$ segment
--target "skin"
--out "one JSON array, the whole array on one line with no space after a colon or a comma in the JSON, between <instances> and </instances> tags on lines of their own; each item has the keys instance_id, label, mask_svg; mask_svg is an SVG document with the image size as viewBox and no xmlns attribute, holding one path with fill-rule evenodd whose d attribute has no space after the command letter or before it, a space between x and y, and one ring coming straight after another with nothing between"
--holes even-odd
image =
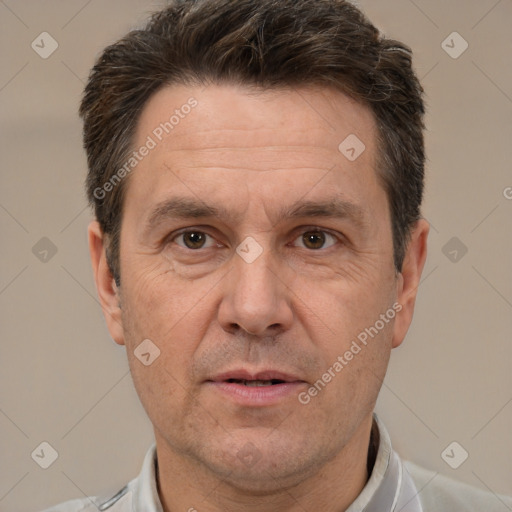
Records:
<instances>
[{"instance_id":1,"label":"skin","mask_svg":"<svg viewBox=\"0 0 512 512\"><path fill-rule=\"evenodd\" d=\"M159 495L165 510L232 511L344 511L360 493L368 478L366 463L373 410L392 349L400 345L409 327L426 254L428 224L421 219L413 228L401 274L394 269L391 224L387 197L376 175L376 125L370 110L340 93L323 88L252 92L242 87L213 85L206 88L174 86L162 89L147 102L139 121L134 148L142 145L154 129L192 96L199 103L138 165L129 178L123 214L120 251L121 287L117 290L105 260L105 239L97 222L89 226L89 244L97 288L111 337L126 348L136 389L154 427L159 468ZM298 376L301 381L292 393L266 406L241 405L205 382L211 376L236 368L258 371L270 368ZM371 326L397 302L402 310L305 406L296 395L309 389L348 349L359 333ZM177 197L218 208L216 215L188 218L166 217L148 230L148 220L157 205ZM352 204L348 215L315 216L305 211L298 218L282 212L306 202L329 202L335 199ZM352 133L365 143L366 150L352 163L337 148ZM133 352L147 338L160 349L160 357L145 367ZM241 258L235 249L250 235L263 251L252 264ZM189 249L185 243L198 238L176 235L183 228L206 234L204 247Z\"/></svg>"}]
</instances>

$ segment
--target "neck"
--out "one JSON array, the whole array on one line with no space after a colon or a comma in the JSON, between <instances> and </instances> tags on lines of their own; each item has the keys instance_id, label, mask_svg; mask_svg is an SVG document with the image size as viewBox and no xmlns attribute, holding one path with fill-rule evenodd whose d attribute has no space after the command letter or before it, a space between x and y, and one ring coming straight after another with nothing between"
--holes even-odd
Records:
<instances>
[{"instance_id":1,"label":"neck","mask_svg":"<svg viewBox=\"0 0 512 512\"><path fill-rule=\"evenodd\" d=\"M305 468L301 473L277 480L269 476L268 486L259 490L249 490L238 482L230 481L229 475L218 475L208 469L206 465L182 453L178 453L156 432L158 463L158 485L160 498L164 512L186 511L193 512L222 512L243 510L249 512L302 512L306 510L321 510L325 512L344 512L357 497L367 482L372 463L372 455L369 451L372 416L368 420L364 421L345 446L321 467Z\"/></svg>"}]
</instances>

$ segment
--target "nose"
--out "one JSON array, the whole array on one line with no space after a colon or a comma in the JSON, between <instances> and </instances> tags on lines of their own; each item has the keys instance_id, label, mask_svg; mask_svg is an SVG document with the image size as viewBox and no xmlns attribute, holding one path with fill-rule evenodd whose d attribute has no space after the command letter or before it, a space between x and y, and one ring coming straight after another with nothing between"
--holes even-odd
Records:
<instances>
[{"instance_id":1,"label":"nose","mask_svg":"<svg viewBox=\"0 0 512 512\"><path fill-rule=\"evenodd\" d=\"M256 336L266 336L275 335L290 328L293 321L293 313L291 303L291 293L284 280L284 274L277 269L269 249L267 249L254 261L249 263L237 255L234 256L234 269L228 273L224 282L223 294L218 313L218 320L223 329L231 333L241 330Z\"/></svg>"}]
</instances>

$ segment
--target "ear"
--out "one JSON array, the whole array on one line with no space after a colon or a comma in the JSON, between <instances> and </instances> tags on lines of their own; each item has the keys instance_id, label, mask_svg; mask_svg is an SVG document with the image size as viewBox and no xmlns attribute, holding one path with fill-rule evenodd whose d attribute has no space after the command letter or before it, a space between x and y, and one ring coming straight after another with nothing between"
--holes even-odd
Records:
<instances>
[{"instance_id":1,"label":"ear","mask_svg":"<svg viewBox=\"0 0 512 512\"><path fill-rule=\"evenodd\" d=\"M429 223L423 219L419 219L414 226L406 252L401 272L398 277L397 284L397 302L401 305L401 309L397 314L395 319L392 346L394 348L398 347L403 341L412 321L417 293L427 254L427 241L429 230Z\"/></svg>"},{"instance_id":2,"label":"ear","mask_svg":"<svg viewBox=\"0 0 512 512\"><path fill-rule=\"evenodd\" d=\"M88 230L88 238L90 254L96 287L100 302L106 321L109 332L114 341L120 345L124 345L124 332L122 324L122 320L120 304L120 294L110 270L107 261L105 248L105 236L98 222L93 220L89 225Z\"/></svg>"}]
</instances>

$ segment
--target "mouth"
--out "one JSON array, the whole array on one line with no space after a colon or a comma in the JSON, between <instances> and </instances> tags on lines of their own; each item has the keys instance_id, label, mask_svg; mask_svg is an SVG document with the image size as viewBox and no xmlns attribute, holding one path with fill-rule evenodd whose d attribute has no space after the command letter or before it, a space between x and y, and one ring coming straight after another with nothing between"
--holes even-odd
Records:
<instances>
[{"instance_id":1,"label":"mouth","mask_svg":"<svg viewBox=\"0 0 512 512\"><path fill-rule=\"evenodd\" d=\"M251 387L255 387L272 386L282 384L290 383L305 382L299 376L275 370L266 370L253 372L243 369L237 369L230 371L221 373L207 380L213 382L226 382L226 383L243 385Z\"/></svg>"},{"instance_id":2,"label":"mouth","mask_svg":"<svg viewBox=\"0 0 512 512\"><path fill-rule=\"evenodd\" d=\"M258 387L271 386L285 383L286 381L278 379L264 380L256 380L234 379L228 379L224 382L238 384L250 387Z\"/></svg>"},{"instance_id":3,"label":"mouth","mask_svg":"<svg viewBox=\"0 0 512 512\"><path fill-rule=\"evenodd\" d=\"M295 375L273 370L269 370L257 372L251 372L242 369L223 373L215 376L207 380L206 383L224 398L228 398L243 406L262 406L276 404L287 398L294 396L300 391L300 388L306 386L307 382Z\"/></svg>"}]
</instances>

